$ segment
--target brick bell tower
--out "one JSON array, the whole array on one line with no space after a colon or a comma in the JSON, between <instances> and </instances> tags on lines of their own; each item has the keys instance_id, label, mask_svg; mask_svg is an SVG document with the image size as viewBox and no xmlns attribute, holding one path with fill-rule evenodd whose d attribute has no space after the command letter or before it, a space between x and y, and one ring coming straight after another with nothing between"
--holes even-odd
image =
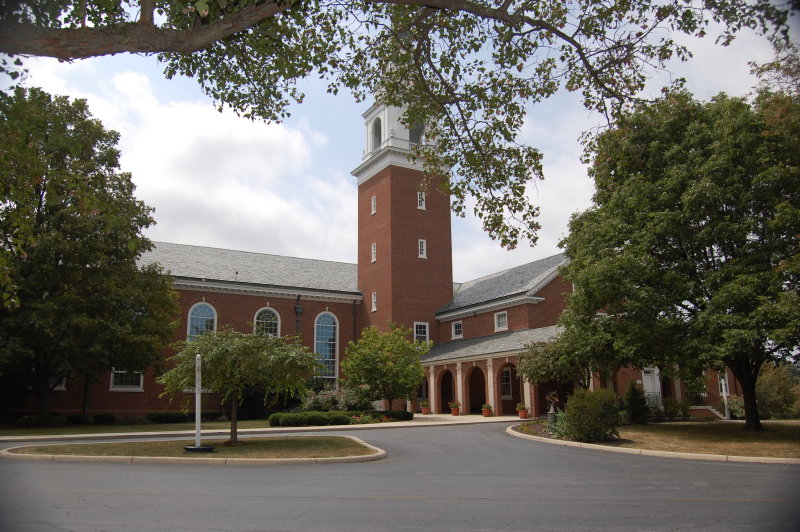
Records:
<instances>
[{"instance_id":1,"label":"brick bell tower","mask_svg":"<svg viewBox=\"0 0 800 532\"><path fill-rule=\"evenodd\" d=\"M398 108L375 104L363 114L365 126L365 148L362 163L352 171L358 183L358 286L364 297L362 322L365 326L374 325L385 331L390 321L411 328L416 338L440 341L434 314L436 310L451 301L453 296L450 198L435 185L441 177L425 175L420 162L412 162L409 158L411 145L422 141L422 128L408 128L400 121L403 111Z\"/></svg>"}]
</instances>

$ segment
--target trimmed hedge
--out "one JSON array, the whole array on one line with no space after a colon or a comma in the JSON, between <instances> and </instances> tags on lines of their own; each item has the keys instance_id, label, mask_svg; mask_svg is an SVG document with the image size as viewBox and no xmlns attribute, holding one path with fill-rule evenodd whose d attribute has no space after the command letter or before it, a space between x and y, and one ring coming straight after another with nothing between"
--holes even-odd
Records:
<instances>
[{"instance_id":1,"label":"trimmed hedge","mask_svg":"<svg viewBox=\"0 0 800 532\"><path fill-rule=\"evenodd\" d=\"M567 400L564 423L564 433L567 438L575 441L590 442L620 438L617 428L620 424L617 395L612 391L605 388L594 392L582 389L577 391Z\"/></svg>"},{"instance_id":2,"label":"trimmed hedge","mask_svg":"<svg viewBox=\"0 0 800 532\"><path fill-rule=\"evenodd\" d=\"M647 423L650 411L643 393L631 380L628 384L623 401L624 409L629 423L642 424Z\"/></svg>"},{"instance_id":3,"label":"trimmed hedge","mask_svg":"<svg viewBox=\"0 0 800 532\"><path fill-rule=\"evenodd\" d=\"M352 416L369 416L376 419L387 418L397 421L407 421L413 419L413 413L406 411L375 411L355 412L333 411L309 411L305 412L296 412L292 413L284 412L273 413L268 419L269 426L274 427L322 426L331 425L349 425L352 421Z\"/></svg>"},{"instance_id":4,"label":"trimmed hedge","mask_svg":"<svg viewBox=\"0 0 800 532\"><path fill-rule=\"evenodd\" d=\"M67 423L71 425L77 425L88 424L89 420L88 416L81 414L72 414L67 417Z\"/></svg>"},{"instance_id":5,"label":"trimmed hedge","mask_svg":"<svg viewBox=\"0 0 800 532\"><path fill-rule=\"evenodd\" d=\"M47 416L41 416L34 414L29 415L25 415L18 418L15 423L17 425L27 427L48 427L61 426L65 425L67 421L65 417L55 414L51 414Z\"/></svg>"},{"instance_id":6,"label":"trimmed hedge","mask_svg":"<svg viewBox=\"0 0 800 532\"><path fill-rule=\"evenodd\" d=\"M181 412L156 412L146 414L146 419L154 423L160 424L171 423L182 423L194 418L194 415Z\"/></svg>"},{"instance_id":7,"label":"trimmed hedge","mask_svg":"<svg viewBox=\"0 0 800 532\"><path fill-rule=\"evenodd\" d=\"M110 424L114 424L116 421L116 417L114 414L102 413L98 413L94 415L93 420L95 424L105 425Z\"/></svg>"}]
</instances>

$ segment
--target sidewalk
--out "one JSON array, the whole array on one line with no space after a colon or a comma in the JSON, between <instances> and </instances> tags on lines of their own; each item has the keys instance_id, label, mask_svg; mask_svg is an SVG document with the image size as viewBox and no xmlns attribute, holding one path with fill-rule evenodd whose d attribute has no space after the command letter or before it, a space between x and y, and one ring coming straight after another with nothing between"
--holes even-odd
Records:
<instances>
[{"instance_id":1,"label":"sidewalk","mask_svg":"<svg viewBox=\"0 0 800 532\"><path fill-rule=\"evenodd\" d=\"M481 423L520 422L519 416L501 416L485 417L478 415L453 416L448 414L433 414L427 415L415 414L413 421L407 421L354 425L317 426L299 427L272 427L266 426L266 419L264 428L238 429L237 433L241 436L248 435L259 435L281 433L314 432L386 429L461 425ZM88 440L129 439L162 437L192 437L196 434L193 429L180 431L158 431L118 433L70 434L31 435L25 436L0 436L0 443ZM227 429L202 430L202 436L226 436L231 432Z\"/></svg>"}]
</instances>

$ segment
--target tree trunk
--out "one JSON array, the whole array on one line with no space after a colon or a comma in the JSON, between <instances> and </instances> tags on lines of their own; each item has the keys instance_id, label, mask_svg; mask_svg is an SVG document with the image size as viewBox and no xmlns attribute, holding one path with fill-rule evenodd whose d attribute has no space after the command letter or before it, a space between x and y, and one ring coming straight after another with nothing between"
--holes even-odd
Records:
<instances>
[{"instance_id":1,"label":"tree trunk","mask_svg":"<svg viewBox=\"0 0 800 532\"><path fill-rule=\"evenodd\" d=\"M763 429L758 412L756 397L756 383L760 368L763 362L756 362L749 360L736 363L729 362L728 365L736 378L740 381L742 388L743 399L745 411L745 430L759 431Z\"/></svg>"},{"instance_id":2,"label":"tree trunk","mask_svg":"<svg viewBox=\"0 0 800 532\"><path fill-rule=\"evenodd\" d=\"M229 442L232 446L238 443L237 433L238 413L238 400L234 397L231 401L231 415L230 438Z\"/></svg>"}]
</instances>

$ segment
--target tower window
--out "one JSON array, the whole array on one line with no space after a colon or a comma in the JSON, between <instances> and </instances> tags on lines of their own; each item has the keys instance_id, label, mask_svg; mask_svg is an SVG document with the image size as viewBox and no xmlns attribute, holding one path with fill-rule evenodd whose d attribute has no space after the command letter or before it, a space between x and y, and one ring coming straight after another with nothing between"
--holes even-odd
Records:
<instances>
[{"instance_id":1,"label":"tower window","mask_svg":"<svg viewBox=\"0 0 800 532\"><path fill-rule=\"evenodd\" d=\"M377 210L377 199L375 195L371 196L371 213L372 215L376 214Z\"/></svg>"},{"instance_id":2,"label":"tower window","mask_svg":"<svg viewBox=\"0 0 800 532\"><path fill-rule=\"evenodd\" d=\"M424 131L424 124L418 123L411 127L409 134L409 140L412 145L422 143L422 139Z\"/></svg>"},{"instance_id":3,"label":"tower window","mask_svg":"<svg viewBox=\"0 0 800 532\"><path fill-rule=\"evenodd\" d=\"M427 258L427 253L426 240L422 239L418 239L418 257L421 258Z\"/></svg>"},{"instance_id":4,"label":"tower window","mask_svg":"<svg viewBox=\"0 0 800 532\"><path fill-rule=\"evenodd\" d=\"M380 148L382 141L382 129L381 122L380 118L376 118L373 123L372 128L372 151L376 150Z\"/></svg>"},{"instance_id":5,"label":"tower window","mask_svg":"<svg viewBox=\"0 0 800 532\"><path fill-rule=\"evenodd\" d=\"M495 322L495 332L500 331L504 331L508 329L508 320L507 311L502 311L504 312L499 312L494 314Z\"/></svg>"},{"instance_id":6,"label":"tower window","mask_svg":"<svg viewBox=\"0 0 800 532\"><path fill-rule=\"evenodd\" d=\"M421 210L425 210L426 208L426 200L425 191L418 191L417 194L417 208Z\"/></svg>"},{"instance_id":7,"label":"tower window","mask_svg":"<svg viewBox=\"0 0 800 532\"><path fill-rule=\"evenodd\" d=\"M376 262L377 258L377 244L372 242L371 247L371 262Z\"/></svg>"},{"instance_id":8,"label":"tower window","mask_svg":"<svg viewBox=\"0 0 800 532\"><path fill-rule=\"evenodd\" d=\"M429 338L428 329L428 322L414 322L414 340L421 342L427 342Z\"/></svg>"},{"instance_id":9,"label":"tower window","mask_svg":"<svg viewBox=\"0 0 800 532\"><path fill-rule=\"evenodd\" d=\"M372 291L371 296L371 311L376 313L377 309L377 293Z\"/></svg>"}]
</instances>

